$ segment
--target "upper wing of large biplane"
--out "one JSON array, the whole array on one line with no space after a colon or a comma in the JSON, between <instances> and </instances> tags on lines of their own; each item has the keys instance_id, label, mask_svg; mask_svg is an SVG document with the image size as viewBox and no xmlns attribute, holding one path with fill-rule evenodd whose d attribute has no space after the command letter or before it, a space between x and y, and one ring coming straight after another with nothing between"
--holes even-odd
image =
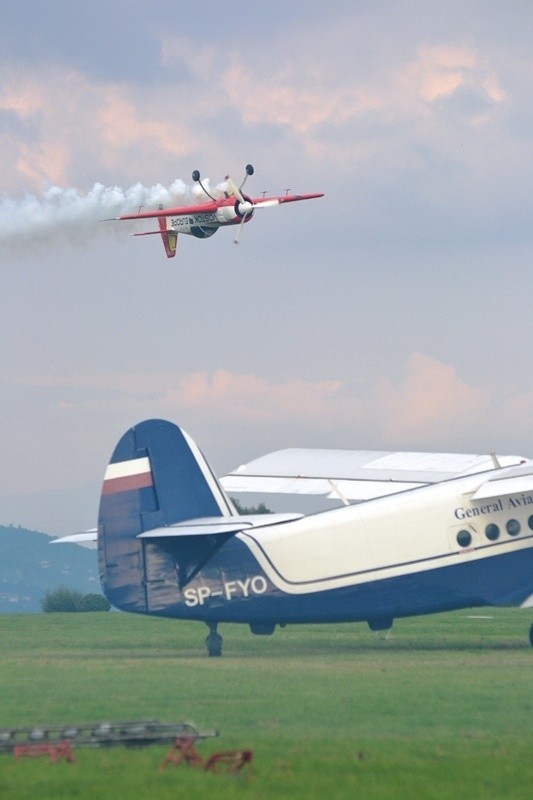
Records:
<instances>
[{"instance_id":1,"label":"upper wing of large biplane","mask_svg":"<svg viewBox=\"0 0 533 800\"><path fill-rule=\"evenodd\" d=\"M337 450L293 448L270 453L241 466L222 478L221 483L228 493L254 492L323 495L331 499L339 499L346 504L350 501L361 501L443 481L463 475L491 471L491 476L484 484L504 476L509 471L503 468L524 463L524 457L441 453Z\"/></svg>"}]
</instances>

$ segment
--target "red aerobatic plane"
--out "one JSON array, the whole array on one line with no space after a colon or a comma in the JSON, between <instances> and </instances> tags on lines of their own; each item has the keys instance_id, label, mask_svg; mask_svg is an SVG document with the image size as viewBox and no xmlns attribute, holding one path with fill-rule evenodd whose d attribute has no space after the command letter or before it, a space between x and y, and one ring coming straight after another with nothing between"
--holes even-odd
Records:
<instances>
[{"instance_id":1,"label":"red aerobatic plane","mask_svg":"<svg viewBox=\"0 0 533 800\"><path fill-rule=\"evenodd\" d=\"M225 190L222 197L216 200L202 185L199 170L192 171L193 182L198 183L210 201L192 205L124 215L114 218L120 220L128 220L157 218L160 230L135 233L136 236L157 234L161 236L168 259L176 255L178 233L190 235L200 239L211 237L221 226L237 225L239 226L234 242L239 243L243 224L251 219L255 210L280 205L286 203L322 197L324 193L316 193L255 198L251 198L241 193L247 177L253 175L255 169L250 163L246 167L246 174L239 188L228 175L225 179Z\"/></svg>"}]
</instances>

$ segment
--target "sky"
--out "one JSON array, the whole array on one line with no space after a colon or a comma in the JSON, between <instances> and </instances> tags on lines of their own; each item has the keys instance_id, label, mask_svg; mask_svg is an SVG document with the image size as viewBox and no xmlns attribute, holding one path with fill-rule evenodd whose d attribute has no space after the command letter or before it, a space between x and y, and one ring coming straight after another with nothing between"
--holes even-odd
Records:
<instances>
[{"instance_id":1,"label":"sky","mask_svg":"<svg viewBox=\"0 0 533 800\"><path fill-rule=\"evenodd\" d=\"M219 476L257 456L285 446L517 454L533 457L533 388L531 315L533 254L531 179L533 163L533 7L528 0L353 0L273 2L240 6L211 2L92 0L81 5L65 0L3 0L0 34L0 397L0 521L57 534L95 526L102 478L111 452L123 432L141 420L158 416L178 423L193 436ZM235 247L232 230L222 230L206 241L181 236L175 260L167 260L158 237L131 237L147 223L101 221L142 204L192 202L192 171L198 168L213 188L229 173L239 183L249 162L256 168L246 187L249 193L325 192L324 198L257 212Z\"/></svg>"}]
</instances>

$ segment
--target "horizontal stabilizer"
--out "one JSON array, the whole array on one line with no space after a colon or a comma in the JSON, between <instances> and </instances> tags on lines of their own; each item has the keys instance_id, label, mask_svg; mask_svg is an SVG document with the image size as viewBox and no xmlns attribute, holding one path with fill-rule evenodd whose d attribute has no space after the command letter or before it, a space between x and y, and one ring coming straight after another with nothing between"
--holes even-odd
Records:
<instances>
[{"instance_id":1,"label":"horizontal stabilizer","mask_svg":"<svg viewBox=\"0 0 533 800\"><path fill-rule=\"evenodd\" d=\"M492 456L465 454L316 449L294 448L270 453L241 466L223 478L221 482L225 490L230 493L251 492L326 495L331 499L361 501L451 479L459 476L495 469L495 462ZM498 462L502 467L521 463L524 459L518 456L497 456Z\"/></svg>"},{"instance_id":2,"label":"horizontal stabilizer","mask_svg":"<svg viewBox=\"0 0 533 800\"><path fill-rule=\"evenodd\" d=\"M282 513L278 514L263 514L240 516L225 518L218 517L189 520L171 526L158 528L141 533L136 537L143 539L163 539L188 536L201 536L236 533L252 528L256 529L281 524L301 518L302 514Z\"/></svg>"},{"instance_id":3,"label":"horizontal stabilizer","mask_svg":"<svg viewBox=\"0 0 533 800\"><path fill-rule=\"evenodd\" d=\"M166 229L166 225L165 218L160 218L160 230L137 232L132 234L132 236L136 236L157 235L161 236L167 257L174 257L176 253L178 233ZM163 220L163 224L161 223L161 219Z\"/></svg>"},{"instance_id":4,"label":"horizontal stabilizer","mask_svg":"<svg viewBox=\"0 0 533 800\"><path fill-rule=\"evenodd\" d=\"M87 531L61 537L52 540L50 543L73 543L77 544L92 543L96 544L97 540L97 529L96 528Z\"/></svg>"}]
</instances>

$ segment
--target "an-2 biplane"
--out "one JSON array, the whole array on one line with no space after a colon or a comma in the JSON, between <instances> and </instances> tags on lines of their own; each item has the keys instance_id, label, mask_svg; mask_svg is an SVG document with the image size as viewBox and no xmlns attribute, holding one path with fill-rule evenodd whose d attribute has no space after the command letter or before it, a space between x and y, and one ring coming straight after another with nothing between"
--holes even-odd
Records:
<instances>
[{"instance_id":1,"label":"an-2 biplane","mask_svg":"<svg viewBox=\"0 0 533 800\"><path fill-rule=\"evenodd\" d=\"M245 172L245 176L239 187L235 184L229 175L225 177L225 185L224 190L218 199L211 194L202 183L199 170L193 170L192 180L199 185L209 201L193 205L127 214L114 218L118 220L157 219L159 224L159 230L135 233L134 236L160 235L168 258L175 257L179 234L189 235L202 239L210 237L221 227L238 225L238 230L233 242L239 243L243 225L251 220L255 210L272 207L286 203L322 197L324 193L313 193L293 195L288 193L281 196L251 198L241 193L247 177L254 174L254 167L248 163Z\"/></svg>"},{"instance_id":2,"label":"an-2 biplane","mask_svg":"<svg viewBox=\"0 0 533 800\"><path fill-rule=\"evenodd\" d=\"M250 462L218 481L194 441L180 427L163 420L146 420L129 429L118 442L105 473L100 504L97 538L101 583L108 600L118 609L143 614L206 622L210 632L206 640L209 656L220 655L222 642L216 626L225 622L247 623L254 634L271 634L278 625L354 621L366 621L372 630L389 630L396 618L484 606L533 606L533 460L512 456L303 449L280 450ZM327 494L342 501L344 506L314 514L238 514L227 492L249 492ZM85 533L59 539L78 543L89 537Z\"/></svg>"}]
</instances>

